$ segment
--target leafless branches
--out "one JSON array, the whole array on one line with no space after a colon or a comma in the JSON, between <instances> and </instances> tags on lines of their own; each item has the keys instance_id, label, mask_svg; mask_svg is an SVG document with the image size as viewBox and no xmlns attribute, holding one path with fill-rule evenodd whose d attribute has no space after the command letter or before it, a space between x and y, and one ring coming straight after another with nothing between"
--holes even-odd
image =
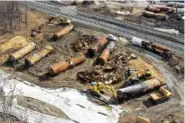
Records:
<instances>
[{"instance_id":1,"label":"leafless branches","mask_svg":"<svg viewBox=\"0 0 185 123\"><path fill-rule=\"evenodd\" d=\"M18 5L19 3L16 1L0 1L0 26L1 26L3 31L6 32L11 31L18 30L20 29L21 13L21 12Z\"/></svg>"}]
</instances>

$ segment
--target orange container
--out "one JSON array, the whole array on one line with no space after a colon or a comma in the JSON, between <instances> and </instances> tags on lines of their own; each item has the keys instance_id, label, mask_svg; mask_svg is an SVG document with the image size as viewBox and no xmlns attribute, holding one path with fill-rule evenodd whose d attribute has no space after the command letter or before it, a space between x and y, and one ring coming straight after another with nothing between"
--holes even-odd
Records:
<instances>
[{"instance_id":1,"label":"orange container","mask_svg":"<svg viewBox=\"0 0 185 123\"><path fill-rule=\"evenodd\" d=\"M50 66L49 71L50 74L53 75L63 71L69 68L77 65L83 62L84 60L85 62L85 56L83 55L81 56L79 56L75 58L73 58L67 61L62 61L54 64Z\"/></svg>"},{"instance_id":2,"label":"orange container","mask_svg":"<svg viewBox=\"0 0 185 123\"><path fill-rule=\"evenodd\" d=\"M92 57L96 55L98 51L99 53L100 50L108 41L106 37L103 37L99 39L95 45L88 50L89 53Z\"/></svg>"},{"instance_id":3,"label":"orange container","mask_svg":"<svg viewBox=\"0 0 185 123\"><path fill-rule=\"evenodd\" d=\"M68 67L69 69L69 63L65 61L60 61L62 62L56 63L50 66L49 71L49 73L53 75L54 74L56 74L67 69Z\"/></svg>"},{"instance_id":4,"label":"orange container","mask_svg":"<svg viewBox=\"0 0 185 123\"><path fill-rule=\"evenodd\" d=\"M107 61L110 54L113 50L115 46L115 42L114 41L110 41L106 48L105 48L99 58L98 63L99 64L104 65Z\"/></svg>"},{"instance_id":5,"label":"orange container","mask_svg":"<svg viewBox=\"0 0 185 123\"><path fill-rule=\"evenodd\" d=\"M98 63L99 64L104 65L107 61L110 54L109 50L106 48L105 48L99 58Z\"/></svg>"},{"instance_id":6,"label":"orange container","mask_svg":"<svg viewBox=\"0 0 185 123\"><path fill-rule=\"evenodd\" d=\"M73 57L70 61L73 66L77 65L83 62L84 60L85 62L85 57L86 56L82 55L81 56L74 58Z\"/></svg>"},{"instance_id":7,"label":"orange container","mask_svg":"<svg viewBox=\"0 0 185 123\"><path fill-rule=\"evenodd\" d=\"M71 24L63 28L59 31L54 34L53 35L53 39L56 40L60 38L71 31L73 29L73 25Z\"/></svg>"}]
</instances>

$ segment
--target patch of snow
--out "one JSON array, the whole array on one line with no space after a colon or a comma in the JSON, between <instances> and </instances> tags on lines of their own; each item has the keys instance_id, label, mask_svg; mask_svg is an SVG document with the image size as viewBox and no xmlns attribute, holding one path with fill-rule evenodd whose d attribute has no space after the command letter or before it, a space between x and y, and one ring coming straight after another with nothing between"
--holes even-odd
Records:
<instances>
[{"instance_id":1,"label":"patch of snow","mask_svg":"<svg viewBox=\"0 0 185 123\"><path fill-rule=\"evenodd\" d=\"M170 29L160 28L153 28L156 30L169 33L172 34L172 33L177 34L179 34L179 31L174 29Z\"/></svg>"},{"instance_id":2,"label":"patch of snow","mask_svg":"<svg viewBox=\"0 0 185 123\"><path fill-rule=\"evenodd\" d=\"M96 104L89 101L85 95L81 93L77 90L68 88L52 89L46 89L35 85L28 82L29 81L24 81L15 77L14 76L9 74L2 71L0 71L0 86L3 87L3 92L4 90L6 97L15 87L14 94L15 95L19 95L33 98L47 103L53 105L58 108L62 110L70 119L76 121L80 123L97 123L97 121L103 123L117 123L119 119L119 114L121 112L113 107L112 106L112 110L107 110L106 107L100 106Z\"/></svg>"}]
</instances>

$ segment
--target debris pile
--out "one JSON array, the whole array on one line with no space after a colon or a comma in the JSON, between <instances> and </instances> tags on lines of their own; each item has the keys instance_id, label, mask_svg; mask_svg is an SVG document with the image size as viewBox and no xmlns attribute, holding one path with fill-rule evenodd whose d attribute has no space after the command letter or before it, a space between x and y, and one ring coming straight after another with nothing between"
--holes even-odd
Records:
<instances>
[{"instance_id":1,"label":"debris pile","mask_svg":"<svg viewBox=\"0 0 185 123\"><path fill-rule=\"evenodd\" d=\"M76 42L71 45L72 49L76 52L82 52L86 51L89 47L91 45L95 43L96 41L97 43L97 38L94 36L87 35L83 35L79 37Z\"/></svg>"},{"instance_id":2,"label":"debris pile","mask_svg":"<svg viewBox=\"0 0 185 123\"><path fill-rule=\"evenodd\" d=\"M37 27L38 28L31 29L31 35L29 36L34 37L38 34L41 33L44 26L44 24L42 24Z\"/></svg>"},{"instance_id":3,"label":"debris pile","mask_svg":"<svg viewBox=\"0 0 185 123\"><path fill-rule=\"evenodd\" d=\"M123 74L124 66L126 65L127 61L127 56L123 54L120 54L116 56L109 61L103 66L98 66L100 65L93 66L88 69L84 71L80 72L77 73L77 77L81 80L86 82L90 82L97 81L104 82L105 84L109 84L118 82L122 80L123 78Z\"/></svg>"}]
</instances>

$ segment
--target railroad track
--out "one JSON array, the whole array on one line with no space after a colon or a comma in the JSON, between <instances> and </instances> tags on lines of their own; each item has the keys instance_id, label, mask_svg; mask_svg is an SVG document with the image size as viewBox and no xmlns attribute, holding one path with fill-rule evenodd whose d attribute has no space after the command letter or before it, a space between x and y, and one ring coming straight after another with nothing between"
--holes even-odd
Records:
<instances>
[{"instance_id":1,"label":"railroad track","mask_svg":"<svg viewBox=\"0 0 185 123\"><path fill-rule=\"evenodd\" d=\"M72 19L73 21L81 23L86 25L91 26L98 28L103 29L114 34L125 37L130 38L134 36L135 36L149 40L152 40L158 43L166 46L170 48L180 54L183 54L184 46L181 44L177 42L168 40L158 37L145 33L135 30L134 30L127 28L122 27L114 24L108 23L104 21L97 21L97 19L89 18L83 16L78 14L78 12L76 13L69 13L71 12L66 13L64 9L63 12L61 7L49 4L48 3L48 2L41 3L35 2L29 2L28 6L35 9L48 13L54 15L61 15Z\"/></svg>"},{"instance_id":2,"label":"railroad track","mask_svg":"<svg viewBox=\"0 0 185 123\"><path fill-rule=\"evenodd\" d=\"M89 13L82 11L78 10L80 11L77 11L77 14L90 18L93 18L94 19L103 21L113 24L126 28L133 29L131 30L136 30L141 32L150 34L156 36L166 39L175 41L181 44L184 44L184 35L179 35L166 33L164 32L158 31L152 28L150 28L146 26L127 21L127 22L120 21L112 17L103 15L102 14ZM60 7L62 7L61 5L54 2L49 2L45 1L45 3Z\"/></svg>"}]
</instances>

